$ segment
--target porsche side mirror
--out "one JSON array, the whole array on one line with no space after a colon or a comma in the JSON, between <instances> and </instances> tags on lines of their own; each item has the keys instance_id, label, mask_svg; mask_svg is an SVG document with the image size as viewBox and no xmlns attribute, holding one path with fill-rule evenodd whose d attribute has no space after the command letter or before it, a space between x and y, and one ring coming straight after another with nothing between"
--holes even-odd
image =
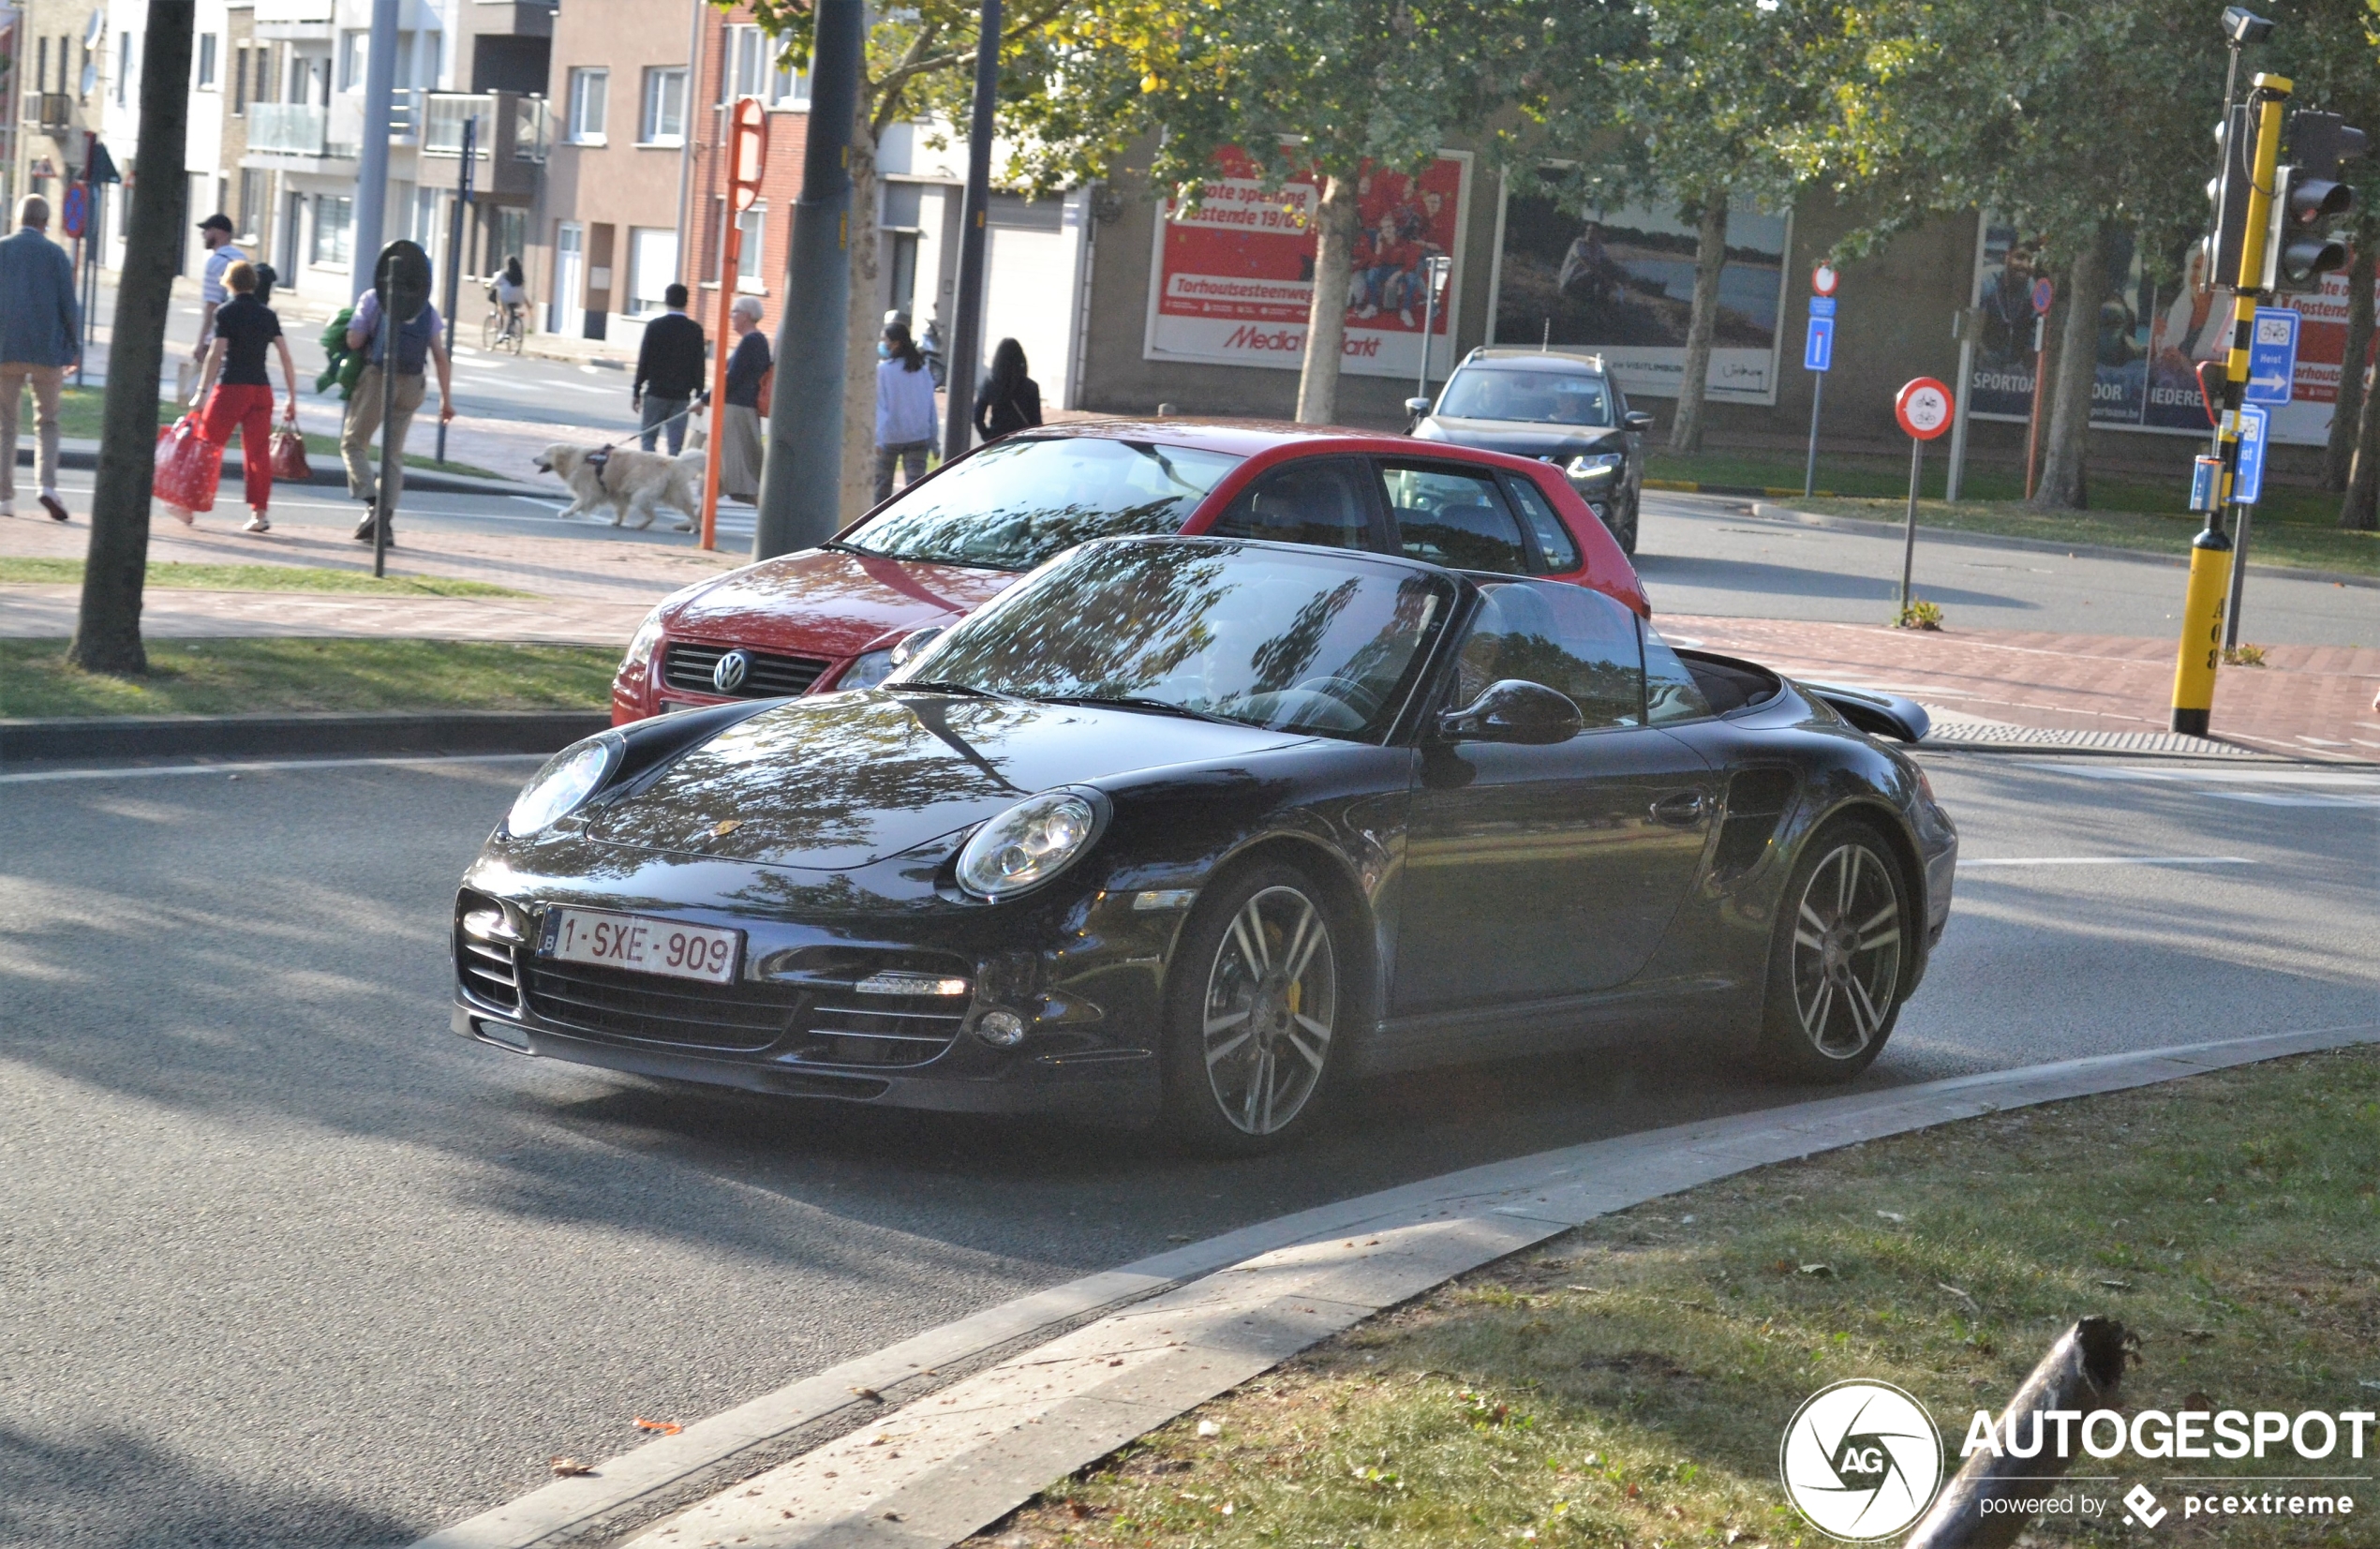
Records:
<instances>
[{"instance_id":1,"label":"porsche side mirror","mask_svg":"<svg viewBox=\"0 0 2380 1549\"><path fill-rule=\"evenodd\" d=\"M1623 416L1623 423L1626 429L1634 432L1645 432L1651 430L1656 423L1656 417L1649 412L1639 410L1630 410Z\"/></svg>"},{"instance_id":2,"label":"porsche side mirror","mask_svg":"<svg viewBox=\"0 0 2380 1549\"><path fill-rule=\"evenodd\" d=\"M903 636L891 649L889 661L894 668L901 667L916 658L926 647L946 631L946 625L933 625L915 630Z\"/></svg>"},{"instance_id":3,"label":"porsche side mirror","mask_svg":"<svg viewBox=\"0 0 2380 1549\"><path fill-rule=\"evenodd\" d=\"M1584 729L1583 716L1570 698L1544 685L1520 679L1505 679L1490 684L1469 707L1442 713L1437 723L1440 735L1450 739L1540 745L1564 742Z\"/></svg>"}]
</instances>

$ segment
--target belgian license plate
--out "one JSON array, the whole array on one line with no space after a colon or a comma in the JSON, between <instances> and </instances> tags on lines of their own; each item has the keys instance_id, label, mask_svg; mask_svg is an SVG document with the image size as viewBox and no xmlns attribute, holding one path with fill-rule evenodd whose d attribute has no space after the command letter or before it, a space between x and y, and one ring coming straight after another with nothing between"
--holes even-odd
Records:
<instances>
[{"instance_id":1,"label":"belgian license plate","mask_svg":"<svg viewBox=\"0 0 2380 1549\"><path fill-rule=\"evenodd\" d=\"M548 912L543 945L543 954L558 960L721 984L735 981L743 932L651 916L576 908L559 908Z\"/></svg>"}]
</instances>

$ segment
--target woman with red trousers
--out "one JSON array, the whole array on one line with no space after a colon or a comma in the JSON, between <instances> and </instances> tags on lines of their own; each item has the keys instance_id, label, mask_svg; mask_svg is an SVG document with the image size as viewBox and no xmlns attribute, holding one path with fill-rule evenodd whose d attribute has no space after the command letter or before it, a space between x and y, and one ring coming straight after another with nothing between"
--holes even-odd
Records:
<instances>
[{"instance_id":1,"label":"woman with red trousers","mask_svg":"<svg viewBox=\"0 0 2380 1549\"><path fill-rule=\"evenodd\" d=\"M255 298L259 276L251 264L242 261L228 267L224 280L232 297L216 312L213 340L204 361L199 392L204 402L199 432L207 440L228 449L231 433L237 427L242 439L245 498L252 514L244 530L260 534L271 529L267 513L273 479L270 447L274 396L265 364L268 346L276 348L289 399L282 419L293 426L297 410L296 375L292 356L275 312ZM186 526L194 522L190 512L170 507Z\"/></svg>"}]
</instances>

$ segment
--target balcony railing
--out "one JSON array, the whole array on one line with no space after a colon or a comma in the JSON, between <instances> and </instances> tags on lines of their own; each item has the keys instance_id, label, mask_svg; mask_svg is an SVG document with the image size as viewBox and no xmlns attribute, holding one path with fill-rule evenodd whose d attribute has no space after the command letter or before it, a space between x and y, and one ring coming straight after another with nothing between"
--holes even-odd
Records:
<instances>
[{"instance_id":1,"label":"balcony railing","mask_svg":"<svg viewBox=\"0 0 2380 1549\"><path fill-rule=\"evenodd\" d=\"M460 157L464 122L476 118L475 160L483 163L499 155L516 162L543 163L549 149L549 115L544 98L493 91L485 94L427 94L421 149L424 156ZM508 143L498 130L508 126L511 131Z\"/></svg>"},{"instance_id":2,"label":"balcony railing","mask_svg":"<svg viewBox=\"0 0 2380 1549\"><path fill-rule=\"evenodd\" d=\"M320 104L253 102L248 107L247 147L251 153L269 153L320 157L327 154L328 110Z\"/></svg>"}]
</instances>

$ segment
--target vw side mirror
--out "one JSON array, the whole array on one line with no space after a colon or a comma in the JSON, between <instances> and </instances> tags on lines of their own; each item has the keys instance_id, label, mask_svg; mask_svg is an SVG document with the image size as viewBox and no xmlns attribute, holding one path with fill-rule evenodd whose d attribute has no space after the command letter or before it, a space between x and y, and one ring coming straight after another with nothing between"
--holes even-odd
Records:
<instances>
[{"instance_id":1,"label":"vw side mirror","mask_svg":"<svg viewBox=\"0 0 2380 1549\"><path fill-rule=\"evenodd\" d=\"M1651 430L1656 423L1656 418L1652 413L1640 410L1630 410L1623 416L1623 423L1626 429L1634 432L1645 432Z\"/></svg>"},{"instance_id":2,"label":"vw side mirror","mask_svg":"<svg viewBox=\"0 0 2380 1549\"><path fill-rule=\"evenodd\" d=\"M1519 679L1504 679L1489 685L1470 706L1440 714L1437 730L1447 739L1540 745L1563 742L1584 730L1583 717L1570 698L1544 685Z\"/></svg>"}]
</instances>

